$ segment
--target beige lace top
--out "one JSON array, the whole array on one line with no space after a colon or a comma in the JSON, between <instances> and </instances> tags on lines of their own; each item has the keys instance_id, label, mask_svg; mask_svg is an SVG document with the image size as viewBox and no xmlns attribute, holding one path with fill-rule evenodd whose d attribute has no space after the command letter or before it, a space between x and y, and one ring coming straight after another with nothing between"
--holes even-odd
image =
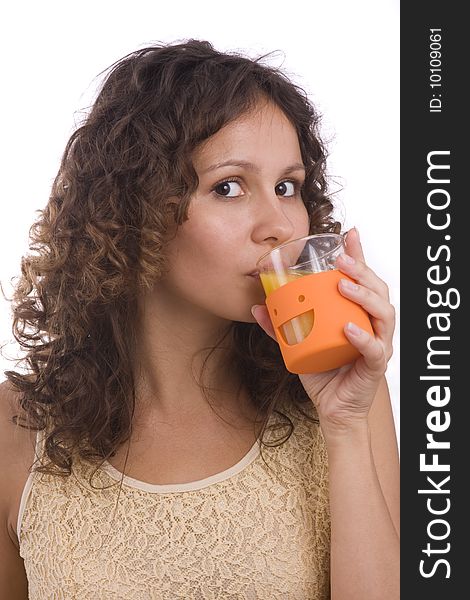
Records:
<instances>
[{"instance_id":1,"label":"beige lace top","mask_svg":"<svg viewBox=\"0 0 470 600\"><path fill-rule=\"evenodd\" d=\"M203 480L179 485L153 485L125 477L120 486L121 474L108 463L96 471L90 487L89 478L97 468L82 461L74 461L73 474L68 478L32 473L23 492L18 521L20 548L28 579L30 600L66 600L235 599L305 599L317 600L329 598L329 527L326 450L319 425L291 417L296 429L282 446L262 449L262 457L257 443L241 461L228 470Z\"/></svg>"}]
</instances>

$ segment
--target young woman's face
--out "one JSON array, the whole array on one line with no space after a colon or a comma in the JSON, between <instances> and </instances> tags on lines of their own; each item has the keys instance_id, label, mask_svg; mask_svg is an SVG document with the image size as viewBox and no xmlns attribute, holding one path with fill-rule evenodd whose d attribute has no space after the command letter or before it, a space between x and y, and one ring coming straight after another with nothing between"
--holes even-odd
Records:
<instances>
[{"instance_id":1,"label":"young woman's face","mask_svg":"<svg viewBox=\"0 0 470 600\"><path fill-rule=\"evenodd\" d=\"M273 246L309 234L309 218L300 191L305 175L296 131L280 109L272 104L266 104L224 127L198 148L193 157L193 164L199 178L199 185L191 200L187 220L178 229L175 237L168 245L170 271L162 283L171 294L217 316L230 320L254 322L250 309L254 303L263 303L265 297L259 278L251 275L256 269L256 261Z\"/></svg>"}]
</instances>

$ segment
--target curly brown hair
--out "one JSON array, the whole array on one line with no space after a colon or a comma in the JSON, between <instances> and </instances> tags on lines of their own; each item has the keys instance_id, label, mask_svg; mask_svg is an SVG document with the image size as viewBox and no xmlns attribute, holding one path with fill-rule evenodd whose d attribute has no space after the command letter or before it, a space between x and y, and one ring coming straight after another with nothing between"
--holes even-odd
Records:
<instances>
[{"instance_id":1,"label":"curly brown hair","mask_svg":"<svg viewBox=\"0 0 470 600\"><path fill-rule=\"evenodd\" d=\"M20 407L27 419L15 418L20 425L47 431L45 446L47 461L37 470L62 475L70 475L75 451L83 459L99 464L113 456L118 447L130 438L135 405L135 382L131 367L135 346L135 321L138 296L152 287L165 271L164 249L169 232L186 220L189 202L199 183L192 161L193 150L223 127L256 106L260 99L268 99L280 107L297 131L306 176L301 195L310 217L310 233L341 230L331 216L333 205L328 197L325 170L325 149L319 135L319 116L303 90L278 69L262 63L266 55L253 59L239 54L218 52L207 40L188 39L182 43L153 45L130 53L112 65L83 124L76 129L67 143L48 203L30 230L30 249L35 252L22 258L20 277L13 295L13 335L25 352L25 372L5 371L5 375L19 394ZM279 408L282 397L300 409L308 399L297 377L286 370L277 344L255 323L233 322L229 332L233 342L234 366L259 412L264 415L263 433L271 412Z\"/></svg>"}]
</instances>

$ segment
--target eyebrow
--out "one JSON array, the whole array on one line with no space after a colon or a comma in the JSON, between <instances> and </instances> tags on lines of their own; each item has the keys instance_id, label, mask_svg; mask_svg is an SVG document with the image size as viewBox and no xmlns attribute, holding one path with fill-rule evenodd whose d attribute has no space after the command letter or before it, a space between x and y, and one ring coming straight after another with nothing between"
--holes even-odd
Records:
<instances>
[{"instance_id":1,"label":"eyebrow","mask_svg":"<svg viewBox=\"0 0 470 600\"><path fill-rule=\"evenodd\" d=\"M207 173L214 170L227 166L232 166L245 168L259 174L260 170L255 164L250 162L241 160L231 159L226 161L212 165L205 169L202 173ZM291 173L295 171L306 171L305 166L301 163L294 163L285 169L284 172L286 174Z\"/></svg>"}]
</instances>

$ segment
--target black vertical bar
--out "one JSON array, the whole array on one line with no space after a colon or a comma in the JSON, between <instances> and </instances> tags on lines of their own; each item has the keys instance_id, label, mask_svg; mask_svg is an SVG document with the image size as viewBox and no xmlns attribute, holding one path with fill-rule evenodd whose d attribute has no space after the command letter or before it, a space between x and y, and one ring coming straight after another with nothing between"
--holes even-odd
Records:
<instances>
[{"instance_id":1,"label":"black vertical bar","mask_svg":"<svg viewBox=\"0 0 470 600\"><path fill-rule=\"evenodd\" d=\"M470 196L464 185L470 154L464 147L468 142L469 131L464 88L468 71L468 31L460 2L401 3L401 395L401 501L402 521L401 600L456 598L467 597L468 514L469 496L465 490L470 458L470 426L468 407L470 403L470 331L468 310L469 236L466 223Z\"/></svg>"}]
</instances>

